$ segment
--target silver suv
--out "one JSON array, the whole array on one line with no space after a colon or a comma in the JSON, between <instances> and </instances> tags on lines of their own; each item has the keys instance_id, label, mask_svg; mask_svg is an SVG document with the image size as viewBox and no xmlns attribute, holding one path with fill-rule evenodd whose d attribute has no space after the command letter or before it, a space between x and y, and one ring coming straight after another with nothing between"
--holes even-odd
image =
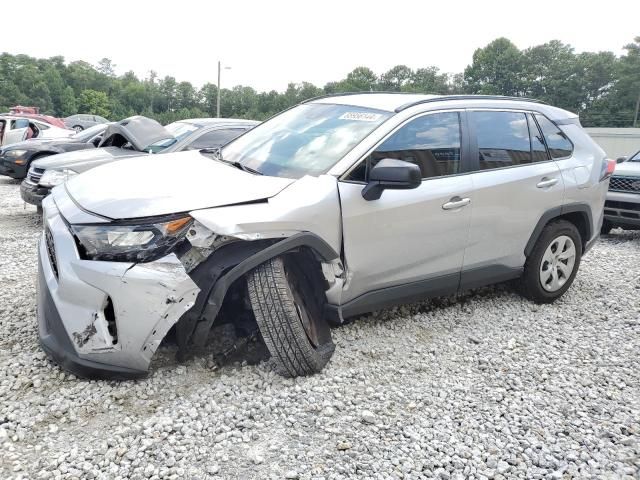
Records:
<instances>
[{"instance_id":1,"label":"silver suv","mask_svg":"<svg viewBox=\"0 0 640 480\"><path fill-rule=\"evenodd\" d=\"M615 165L582 129L575 114L530 100L487 96L442 96L373 93L321 97L282 112L221 149L168 154L135 162L116 162L90 170L55 188L44 202L44 230L39 248L38 320L42 347L63 367L80 376L119 378L144 375L158 346L170 330L175 331L181 359L204 348L213 325L228 321L247 331L258 328L278 369L288 377L321 371L334 351L329 325L380 308L519 278L523 294L535 302L552 303L572 285L582 256L598 238L609 177Z\"/></svg>"}]
</instances>

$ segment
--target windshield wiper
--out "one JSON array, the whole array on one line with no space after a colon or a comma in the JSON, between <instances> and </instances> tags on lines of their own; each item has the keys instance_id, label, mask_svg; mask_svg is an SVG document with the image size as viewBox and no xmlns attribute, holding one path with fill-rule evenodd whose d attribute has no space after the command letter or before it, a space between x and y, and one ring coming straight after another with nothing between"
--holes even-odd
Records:
<instances>
[{"instance_id":1,"label":"windshield wiper","mask_svg":"<svg viewBox=\"0 0 640 480\"><path fill-rule=\"evenodd\" d=\"M215 160L231 165L237 168L246 172L258 175L263 175L262 173L256 170L245 165L238 161L233 161L227 160L222 157L222 147L215 148L209 148L201 149L199 153L206 154L213 154Z\"/></svg>"}]
</instances>

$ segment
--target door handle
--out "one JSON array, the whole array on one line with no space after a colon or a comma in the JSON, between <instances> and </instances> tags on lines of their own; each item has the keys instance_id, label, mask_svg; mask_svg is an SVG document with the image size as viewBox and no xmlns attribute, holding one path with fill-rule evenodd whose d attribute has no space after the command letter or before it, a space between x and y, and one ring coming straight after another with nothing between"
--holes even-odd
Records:
<instances>
[{"instance_id":1,"label":"door handle","mask_svg":"<svg viewBox=\"0 0 640 480\"><path fill-rule=\"evenodd\" d=\"M471 203L471 199L469 198L462 198L457 196L452 198L451 197L450 201L442 205L442 209L447 210L451 210L460 208L466 206Z\"/></svg>"},{"instance_id":2,"label":"door handle","mask_svg":"<svg viewBox=\"0 0 640 480\"><path fill-rule=\"evenodd\" d=\"M543 177L539 183L536 184L537 188L545 188L550 187L554 185L558 182L558 178L553 178Z\"/></svg>"}]
</instances>

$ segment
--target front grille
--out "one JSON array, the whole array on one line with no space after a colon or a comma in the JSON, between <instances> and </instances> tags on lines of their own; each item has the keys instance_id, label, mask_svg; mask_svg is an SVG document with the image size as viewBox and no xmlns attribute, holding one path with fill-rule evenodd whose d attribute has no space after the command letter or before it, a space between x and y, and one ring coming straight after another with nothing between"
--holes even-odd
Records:
<instances>
[{"instance_id":1,"label":"front grille","mask_svg":"<svg viewBox=\"0 0 640 480\"><path fill-rule=\"evenodd\" d=\"M31 182L37 184L41 178L45 171L45 169L41 168L33 168L29 170L29 173L28 177Z\"/></svg>"},{"instance_id":2,"label":"front grille","mask_svg":"<svg viewBox=\"0 0 640 480\"><path fill-rule=\"evenodd\" d=\"M58 271L54 244L53 237L49 228L47 226L45 229L45 239L48 256L50 261L51 267L56 278L58 278Z\"/></svg>"},{"instance_id":3,"label":"front grille","mask_svg":"<svg viewBox=\"0 0 640 480\"><path fill-rule=\"evenodd\" d=\"M612 175L609 186L609 190L613 191L631 193L640 193L640 177L613 176Z\"/></svg>"},{"instance_id":4,"label":"front grille","mask_svg":"<svg viewBox=\"0 0 640 480\"><path fill-rule=\"evenodd\" d=\"M628 202L617 201L607 200L605 203L605 208L615 209L630 210L640 211L640 203L636 203Z\"/></svg>"}]
</instances>

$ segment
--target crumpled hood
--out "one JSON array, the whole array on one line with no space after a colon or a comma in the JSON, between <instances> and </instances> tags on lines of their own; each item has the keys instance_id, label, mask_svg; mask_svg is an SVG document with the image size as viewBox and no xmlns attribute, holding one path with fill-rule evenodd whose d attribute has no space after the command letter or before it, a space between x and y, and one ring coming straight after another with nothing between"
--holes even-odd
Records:
<instances>
[{"instance_id":1,"label":"crumpled hood","mask_svg":"<svg viewBox=\"0 0 640 480\"><path fill-rule=\"evenodd\" d=\"M160 141L174 138L174 136L168 131L157 121L143 116L133 116L120 121L109 124L103 134L103 139L99 146L121 146L115 142L117 136L123 137L126 141L130 143L134 149L140 152L146 151L149 146Z\"/></svg>"},{"instance_id":2,"label":"crumpled hood","mask_svg":"<svg viewBox=\"0 0 640 480\"><path fill-rule=\"evenodd\" d=\"M169 214L260 200L274 196L294 181L293 179L255 175L215 160L196 151L188 151L159 155L141 156L101 166L69 180L65 185L68 193L85 210L114 219L136 218Z\"/></svg>"},{"instance_id":3,"label":"crumpled hood","mask_svg":"<svg viewBox=\"0 0 640 480\"><path fill-rule=\"evenodd\" d=\"M37 168L50 169L70 169L79 173L104 163L111 162L120 158L128 156L141 156L140 152L113 147L105 147L103 148L87 149L76 151L57 154L35 161L32 165Z\"/></svg>"}]
</instances>

